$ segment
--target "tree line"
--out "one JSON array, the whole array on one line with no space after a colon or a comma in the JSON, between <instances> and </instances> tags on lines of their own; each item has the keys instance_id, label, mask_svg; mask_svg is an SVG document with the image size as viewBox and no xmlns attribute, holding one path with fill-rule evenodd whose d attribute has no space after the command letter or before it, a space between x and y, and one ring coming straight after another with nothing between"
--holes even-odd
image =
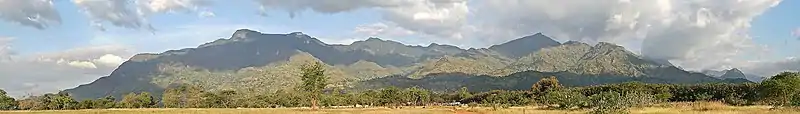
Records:
<instances>
[{"instance_id":1,"label":"tree line","mask_svg":"<svg viewBox=\"0 0 800 114\"><path fill-rule=\"evenodd\" d=\"M718 101L737 106L756 105L771 105L779 107L800 107L800 72L783 72L760 83L718 83L687 85L667 84L651 84L636 82L580 87L563 87L555 77L544 78L532 85L530 90L519 91L495 90L486 92L474 93L465 88L449 92L440 92L430 91L419 87L403 88L392 87L374 90L357 91L347 91L342 87L330 87L321 64L316 63L303 66L302 84L295 88L264 93L255 93L248 91L220 90L208 91L202 87L191 85L180 85L168 88L157 98L146 92L128 94L119 100L113 97L107 97L96 99L78 101L72 98L66 93L47 94L16 100L6 95L5 91L0 90L0 110L59 110L82 109L127 108L265 108L288 107L304 107L309 106L315 109L319 107L356 107L379 106L396 108L403 106L462 105L501 108L513 106L525 106L534 105L543 106L554 109L590 109L594 113L621 113L632 107L642 107L667 102L681 102Z\"/></svg>"}]
</instances>

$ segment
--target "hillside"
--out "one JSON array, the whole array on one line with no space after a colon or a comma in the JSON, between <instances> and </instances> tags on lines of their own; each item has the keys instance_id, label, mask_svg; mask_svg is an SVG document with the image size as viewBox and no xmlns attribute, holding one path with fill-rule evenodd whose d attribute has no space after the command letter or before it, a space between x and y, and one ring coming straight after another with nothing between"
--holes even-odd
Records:
<instances>
[{"instance_id":1,"label":"hillside","mask_svg":"<svg viewBox=\"0 0 800 114\"><path fill-rule=\"evenodd\" d=\"M326 64L326 74L331 77L330 86L336 86L352 88L363 88L397 86L403 87L418 86L425 88L447 88L465 86L498 89L519 89L544 76L556 76L571 80L566 84L577 86L613 83L636 80L654 83L690 83L723 82L723 80L710 77L700 73L691 73L659 61L650 61L628 51L623 47L608 43L599 43L593 46L588 44L572 41L561 44L540 33L486 48L462 49L451 45L432 44L425 46L409 46L398 42L373 38L355 42L350 45L329 45L308 35L298 32L286 34L265 34L250 30L244 29L235 31L231 37L203 44L195 48L172 50L156 54L148 53L136 55L121 65L108 76L66 91L79 99L98 98L111 95L118 98L127 93L144 91L159 94L166 88L180 84L198 85L209 91L228 90L237 90L267 92L293 88L299 80L299 67L310 62L321 62Z\"/></svg>"}]
</instances>

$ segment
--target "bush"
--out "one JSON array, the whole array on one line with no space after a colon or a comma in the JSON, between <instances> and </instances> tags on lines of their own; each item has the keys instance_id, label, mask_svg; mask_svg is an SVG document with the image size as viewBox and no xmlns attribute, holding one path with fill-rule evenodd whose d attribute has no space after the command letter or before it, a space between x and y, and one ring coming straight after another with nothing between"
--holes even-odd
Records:
<instances>
[{"instance_id":1,"label":"bush","mask_svg":"<svg viewBox=\"0 0 800 114\"><path fill-rule=\"evenodd\" d=\"M798 93L800 93L800 73L794 72L783 72L766 80L762 82L760 87L761 93L761 99L773 105L778 106L787 106L792 104L793 97Z\"/></svg>"},{"instance_id":2,"label":"bush","mask_svg":"<svg viewBox=\"0 0 800 114\"><path fill-rule=\"evenodd\" d=\"M600 114L609 114L626 113L629 106L627 99L625 98L620 94L616 92L610 91L612 92L605 92L598 94L597 94L590 96L590 107L593 107L591 112L589 113Z\"/></svg>"},{"instance_id":3,"label":"bush","mask_svg":"<svg viewBox=\"0 0 800 114\"><path fill-rule=\"evenodd\" d=\"M589 107L593 110L589 113L603 114L607 114L611 113L615 114L622 113L627 113L627 110L631 107L638 107L647 106L661 102L656 97L656 96L642 92L631 92L623 94L613 91L609 91L593 95L589 97L590 101Z\"/></svg>"},{"instance_id":4,"label":"bush","mask_svg":"<svg viewBox=\"0 0 800 114\"><path fill-rule=\"evenodd\" d=\"M790 102L790 106L796 107L800 107L800 94L795 94Z\"/></svg>"},{"instance_id":5,"label":"bush","mask_svg":"<svg viewBox=\"0 0 800 114\"><path fill-rule=\"evenodd\" d=\"M541 102L546 106L553 108L560 109L571 109L577 107L582 107L586 106L588 98L582 94L578 92L571 90L555 90L557 91L553 91L547 92L544 96L540 96L540 97L539 101L543 101Z\"/></svg>"},{"instance_id":6,"label":"bush","mask_svg":"<svg viewBox=\"0 0 800 114\"><path fill-rule=\"evenodd\" d=\"M739 97L727 96L729 97L724 98L722 101L727 104L731 105L738 106L750 105L750 102L746 100Z\"/></svg>"}]
</instances>

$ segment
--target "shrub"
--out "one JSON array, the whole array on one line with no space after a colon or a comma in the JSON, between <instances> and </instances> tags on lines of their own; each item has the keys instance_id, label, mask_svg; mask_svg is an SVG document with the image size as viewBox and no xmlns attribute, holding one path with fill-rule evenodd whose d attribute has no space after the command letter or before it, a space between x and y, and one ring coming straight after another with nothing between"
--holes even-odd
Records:
<instances>
[{"instance_id":1,"label":"shrub","mask_svg":"<svg viewBox=\"0 0 800 114\"><path fill-rule=\"evenodd\" d=\"M790 102L790 106L796 107L800 107L800 94L794 94L792 100Z\"/></svg>"},{"instance_id":2,"label":"shrub","mask_svg":"<svg viewBox=\"0 0 800 114\"><path fill-rule=\"evenodd\" d=\"M790 105L793 98L793 96L798 96L795 94L800 93L800 73L794 72L783 72L766 80L762 82L760 87L761 93L761 99L773 105L780 106L785 106Z\"/></svg>"},{"instance_id":3,"label":"shrub","mask_svg":"<svg viewBox=\"0 0 800 114\"><path fill-rule=\"evenodd\" d=\"M727 104L731 105L738 106L750 105L750 103L746 100L739 97L729 96L725 98L722 101Z\"/></svg>"},{"instance_id":4,"label":"shrub","mask_svg":"<svg viewBox=\"0 0 800 114\"><path fill-rule=\"evenodd\" d=\"M588 98L582 94L578 92L571 90L555 90L557 91L553 91L547 92L544 96L540 96L540 97L539 101L543 101L541 102L546 106L553 108L560 109L571 109L577 107L582 107L586 106L586 105Z\"/></svg>"},{"instance_id":5,"label":"shrub","mask_svg":"<svg viewBox=\"0 0 800 114\"><path fill-rule=\"evenodd\" d=\"M626 113L628 108L630 104L628 104L627 98L622 98L624 97L620 94L616 92L611 91L609 92L605 92L597 94L590 96L590 102L591 102L589 106L592 107L592 111L589 113L599 114Z\"/></svg>"}]
</instances>

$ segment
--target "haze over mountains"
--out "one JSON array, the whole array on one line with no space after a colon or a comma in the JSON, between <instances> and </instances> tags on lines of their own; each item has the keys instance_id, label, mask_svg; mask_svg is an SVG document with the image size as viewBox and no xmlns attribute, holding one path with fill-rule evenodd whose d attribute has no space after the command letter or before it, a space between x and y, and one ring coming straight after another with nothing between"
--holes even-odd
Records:
<instances>
[{"instance_id":1,"label":"haze over mountains","mask_svg":"<svg viewBox=\"0 0 800 114\"><path fill-rule=\"evenodd\" d=\"M462 87L468 87L473 91L484 91L494 89L525 89L542 77L555 76L570 86L579 86L636 81L652 83L677 83L684 84L726 82L747 82L746 77L737 69L728 70L720 79L705 74L686 71L671 65L668 61L645 59L617 45L603 42L592 45L574 41L560 43L545 35L540 33L485 48L462 49L456 46L433 44L426 46L409 46L398 42L373 38L355 42L349 45L335 45L327 44L311 36L298 32L286 34L265 34L245 29L234 31L230 38L217 40L192 48L172 50L157 54L147 53L136 55L124 63L108 76L78 87L66 90L78 99L97 98L111 95L118 97L126 93L143 91L161 93L165 88L179 84L188 84L197 85L211 91L222 90L235 90L267 92L294 88L299 80L300 66L310 62L321 62L326 64L326 74L331 77L331 87L338 87L356 90L371 89L391 86L406 87L417 86L438 91L447 91Z\"/></svg>"}]
</instances>

